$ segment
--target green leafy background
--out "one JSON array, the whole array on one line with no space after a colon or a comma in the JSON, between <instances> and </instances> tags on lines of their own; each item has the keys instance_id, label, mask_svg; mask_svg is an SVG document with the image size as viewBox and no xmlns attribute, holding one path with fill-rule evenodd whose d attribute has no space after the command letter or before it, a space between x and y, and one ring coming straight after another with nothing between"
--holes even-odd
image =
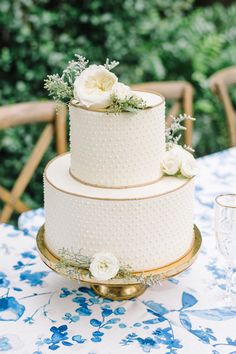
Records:
<instances>
[{"instance_id":1,"label":"green leafy background","mask_svg":"<svg viewBox=\"0 0 236 354\"><path fill-rule=\"evenodd\" d=\"M116 74L126 84L152 80L186 80L192 83L195 89L194 109L197 120L195 124L194 143L198 157L228 147L228 141L225 117L221 104L210 92L207 85L207 78L217 70L235 64L236 58L236 3L225 7L221 4L217 3L209 7L197 7L193 0L109 0L105 1L101 0L57 0L1 0L0 5L1 50L0 55L0 73L1 77L0 100L2 105L11 103L46 99L46 93L43 87L43 81L46 75L62 71L68 60L72 59L75 51L87 57L93 62L103 63L107 57L120 61L120 65L116 69ZM0 184L10 188L32 149L39 131L35 125L0 131ZM43 166L53 155L53 145L46 155L23 198L33 208L42 205L42 180Z\"/></svg>"}]
</instances>

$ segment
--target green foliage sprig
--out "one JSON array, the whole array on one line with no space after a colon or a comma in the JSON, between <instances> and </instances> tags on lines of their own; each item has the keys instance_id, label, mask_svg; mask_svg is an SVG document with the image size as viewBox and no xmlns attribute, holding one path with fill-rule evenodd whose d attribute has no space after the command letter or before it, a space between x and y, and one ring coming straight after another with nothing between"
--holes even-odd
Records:
<instances>
[{"instance_id":1,"label":"green foliage sprig","mask_svg":"<svg viewBox=\"0 0 236 354\"><path fill-rule=\"evenodd\" d=\"M121 112L130 112L135 113L146 108L147 107L145 101L141 98L134 95L125 97L123 100L119 99L115 94L111 94L111 104L108 108L108 112L109 112L117 114Z\"/></svg>"},{"instance_id":2,"label":"green foliage sprig","mask_svg":"<svg viewBox=\"0 0 236 354\"><path fill-rule=\"evenodd\" d=\"M64 103L68 103L73 96L73 87L71 86L65 81L57 74L53 74L55 75L48 75L44 86L48 91L50 96L56 101L62 102Z\"/></svg>"},{"instance_id":3,"label":"green foliage sprig","mask_svg":"<svg viewBox=\"0 0 236 354\"><path fill-rule=\"evenodd\" d=\"M172 122L170 126L171 127L166 127L165 131L165 135L166 145L167 150L171 149L174 144L178 145L179 141L181 138L182 134L178 132L186 130L186 127L182 125L184 121L188 120L195 121L195 118L194 118L189 115L185 114L181 114L177 117L171 116ZM194 152L194 148L193 150L192 147L185 145L184 146L185 149L191 152Z\"/></svg>"},{"instance_id":4,"label":"green foliage sprig","mask_svg":"<svg viewBox=\"0 0 236 354\"><path fill-rule=\"evenodd\" d=\"M89 266L91 262L91 258L84 255L80 249L80 251L76 253L71 250L70 251L64 248L60 250L59 254L60 260L57 264L56 269L60 272L72 279L74 279L82 275L86 276L90 276L89 267Z\"/></svg>"},{"instance_id":5,"label":"green foliage sprig","mask_svg":"<svg viewBox=\"0 0 236 354\"><path fill-rule=\"evenodd\" d=\"M68 104L73 97L73 93L74 83L76 76L80 75L86 68L86 67L89 62L86 58L76 53L75 55L76 60L69 61L68 65L63 71L62 76L58 76L60 74L48 75L44 82L45 82L44 87L48 90L49 94L54 100Z\"/></svg>"},{"instance_id":6,"label":"green foliage sprig","mask_svg":"<svg viewBox=\"0 0 236 354\"><path fill-rule=\"evenodd\" d=\"M112 70L117 66L119 65L119 62L114 60L110 62L110 60L111 59L107 58L105 63L104 66L107 70L111 71Z\"/></svg>"},{"instance_id":7,"label":"green foliage sprig","mask_svg":"<svg viewBox=\"0 0 236 354\"><path fill-rule=\"evenodd\" d=\"M86 58L78 54L75 54L75 56L76 60L69 61L68 65L63 71L62 77L61 77L63 81L67 82L69 85L73 86L76 76L80 75L86 68L89 62Z\"/></svg>"},{"instance_id":8,"label":"green foliage sprig","mask_svg":"<svg viewBox=\"0 0 236 354\"><path fill-rule=\"evenodd\" d=\"M75 252L72 250L68 250L64 248L60 250L59 254L61 262L65 262L66 264L73 265L77 266L77 267L85 269L88 268L91 262L91 257L89 257L83 254L81 249L79 252Z\"/></svg>"}]
</instances>

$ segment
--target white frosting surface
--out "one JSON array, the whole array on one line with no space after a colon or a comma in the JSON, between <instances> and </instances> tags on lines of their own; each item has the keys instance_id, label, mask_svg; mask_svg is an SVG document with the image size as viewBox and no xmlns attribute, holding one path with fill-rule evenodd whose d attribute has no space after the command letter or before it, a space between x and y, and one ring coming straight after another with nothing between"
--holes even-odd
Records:
<instances>
[{"instance_id":1,"label":"white frosting surface","mask_svg":"<svg viewBox=\"0 0 236 354\"><path fill-rule=\"evenodd\" d=\"M133 91L135 94L136 95L141 98L146 102L147 107L153 107L159 104L163 101L163 97L156 94L155 94L148 92L137 91Z\"/></svg>"},{"instance_id":2,"label":"white frosting surface","mask_svg":"<svg viewBox=\"0 0 236 354\"><path fill-rule=\"evenodd\" d=\"M49 182L57 188L62 190L68 193L91 198L106 199L143 199L168 193L181 187L187 183L189 183L189 179L172 177L170 176L162 177L158 182L141 187L128 188L124 189L117 189L99 188L88 186L78 181L69 174L70 160L70 154L68 153L55 158L51 161L45 171L45 175Z\"/></svg>"},{"instance_id":3,"label":"white frosting surface","mask_svg":"<svg viewBox=\"0 0 236 354\"><path fill-rule=\"evenodd\" d=\"M78 106L70 105L70 129L71 171L73 175L85 183L97 186L104 187L118 188L136 186L155 182L161 175L161 156L165 149L165 104L164 100L161 96L145 92L140 92L136 91L135 93L141 96L147 103L151 107L134 113L126 112L122 112L118 114L114 114L101 111L97 112L84 109Z\"/></svg>"}]
</instances>

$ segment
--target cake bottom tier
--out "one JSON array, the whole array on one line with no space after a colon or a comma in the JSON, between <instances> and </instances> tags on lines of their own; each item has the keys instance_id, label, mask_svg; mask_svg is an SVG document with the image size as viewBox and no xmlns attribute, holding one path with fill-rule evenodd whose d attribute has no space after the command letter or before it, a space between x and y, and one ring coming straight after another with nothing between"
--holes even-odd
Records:
<instances>
[{"instance_id":1,"label":"cake bottom tier","mask_svg":"<svg viewBox=\"0 0 236 354\"><path fill-rule=\"evenodd\" d=\"M92 256L98 252L104 251L113 253L119 260L121 264L130 265L134 271L143 271L158 268L173 262L184 255L190 250L193 240L193 203L194 181L175 177L164 177L157 183L143 187L117 190L97 188L85 185L73 179L69 174L70 160L70 154L66 154L56 158L49 163L45 170L44 178L45 208L46 219L45 226L45 241L50 251L57 256L62 248L78 252L82 250L83 255Z\"/></svg>"}]
</instances>

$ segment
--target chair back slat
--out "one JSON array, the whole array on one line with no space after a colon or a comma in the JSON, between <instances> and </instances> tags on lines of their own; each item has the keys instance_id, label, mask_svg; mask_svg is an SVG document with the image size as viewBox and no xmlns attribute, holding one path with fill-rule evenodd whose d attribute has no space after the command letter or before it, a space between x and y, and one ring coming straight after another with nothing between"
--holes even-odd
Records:
<instances>
[{"instance_id":1,"label":"chair back slat","mask_svg":"<svg viewBox=\"0 0 236 354\"><path fill-rule=\"evenodd\" d=\"M14 199L17 200L24 191L33 175L49 145L53 137L53 127L51 123L47 124L39 138L26 164L23 168L21 172L16 181L11 193ZM1 222L6 222L11 216L14 209L15 208L11 205L8 204L4 206L1 217Z\"/></svg>"},{"instance_id":2,"label":"chair back slat","mask_svg":"<svg viewBox=\"0 0 236 354\"><path fill-rule=\"evenodd\" d=\"M230 146L236 146L236 112L228 92L228 85L236 85L236 65L219 71L212 75L209 79L209 86L213 93L219 97L223 104L226 117L227 121L228 130L230 141Z\"/></svg>"},{"instance_id":3,"label":"chair back slat","mask_svg":"<svg viewBox=\"0 0 236 354\"><path fill-rule=\"evenodd\" d=\"M169 117L167 117L167 119L171 116L176 116L180 110L181 108L181 103L178 101L176 101L172 106L169 111ZM168 126L168 123L167 124Z\"/></svg>"},{"instance_id":4,"label":"chair back slat","mask_svg":"<svg viewBox=\"0 0 236 354\"><path fill-rule=\"evenodd\" d=\"M0 130L6 129L12 127L19 125L36 123L43 122L51 122L54 120L55 108L55 103L50 101L44 102L36 102L22 103L1 107L0 108Z\"/></svg>"},{"instance_id":5,"label":"chair back slat","mask_svg":"<svg viewBox=\"0 0 236 354\"><path fill-rule=\"evenodd\" d=\"M66 106L63 105L57 110L55 122L55 130L56 146L56 150L58 154L63 154L67 149L67 145L66 126L66 122L65 118L67 115L67 110Z\"/></svg>"},{"instance_id":6,"label":"chair back slat","mask_svg":"<svg viewBox=\"0 0 236 354\"><path fill-rule=\"evenodd\" d=\"M66 125L67 109L62 107L57 113L55 102L47 101L45 102L34 102L18 104L8 106L0 107L0 129L5 129L24 124L33 124L42 122L46 124L36 143L34 148L25 165L22 169L11 191L7 191L4 187L0 185L0 198L5 204L1 213L0 214L0 222L7 222L10 218L14 210L18 212L22 212L29 209L27 205L20 200L21 197L27 187L53 138L54 135L56 139L56 150L58 154L64 153L67 149L66 132Z\"/></svg>"},{"instance_id":7,"label":"chair back slat","mask_svg":"<svg viewBox=\"0 0 236 354\"><path fill-rule=\"evenodd\" d=\"M223 82L227 85L229 85L236 84L236 66L230 66L232 67L225 68L214 73L209 79L209 83L212 90L213 90L217 87L215 86L221 82Z\"/></svg>"},{"instance_id":8,"label":"chair back slat","mask_svg":"<svg viewBox=\"0 0 236 354\"><path fill-rule=\"evenodd\" d=\"M193 116L193 88L191 84L187 82L183 81L168 81L164 82L150 82L138 84L130 85L133 90L147 91L151 91L162 94L167 100L175 101L170 109L167 117L166 118L166 124L168 127L171 123L171 115L176 116L181 110L188 115ZM184 144L192 146L193 123L191 120L186 120L184 124L187 129L184 132Z\"/></svg>"},{"instance_id":9,"label":"chair back slat","mask_svg":"<svg viewBox=\"0 0 236 354\"><path fill-rule=\"evenodd\" d=\"M17 212L21 213L28 210L28 207L20 200L16 200L16 198L8 191L4 188L5 187L0 186L0 200L1 200L6 203L12 206Z\"/></svg>"},{"instance_id":10,"label":"chair back slat","mask_svg":"<svg viewBox=\"0 0 236 354\"><path fill-rule=\"evenodd\" d=\"M149 82L131 85L131 88L134 89L142 91L149 91L149 90L153 91L157 91L163 95L166 98L170 100L177 100L181 99L186 86L186 82L182 81L168 81L164 82Z\"/></svg>"}]
</instances>

